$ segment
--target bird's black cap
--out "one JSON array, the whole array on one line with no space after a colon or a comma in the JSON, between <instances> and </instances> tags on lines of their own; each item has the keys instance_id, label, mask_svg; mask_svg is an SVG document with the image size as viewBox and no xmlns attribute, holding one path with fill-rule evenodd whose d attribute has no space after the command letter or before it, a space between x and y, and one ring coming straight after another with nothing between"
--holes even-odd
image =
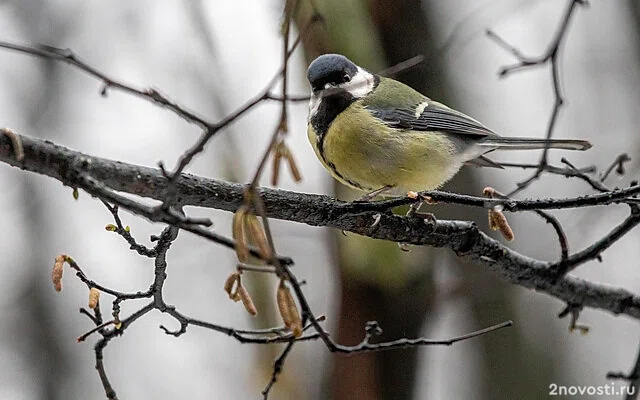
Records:
<instances>
[{"instance_id":1,"label":"bird's black cap","mask_svg":"<svg viewBox=\"0 0 640 400\"><path fill-rule=\"evenodd\" d=\"M357 66L345 56L337 54L324 54L315 59L309 66L307 73L308 79L314 91L322 90L328 82L335 85L350 81L357 72Z\"/></svg>"}]
</instances>

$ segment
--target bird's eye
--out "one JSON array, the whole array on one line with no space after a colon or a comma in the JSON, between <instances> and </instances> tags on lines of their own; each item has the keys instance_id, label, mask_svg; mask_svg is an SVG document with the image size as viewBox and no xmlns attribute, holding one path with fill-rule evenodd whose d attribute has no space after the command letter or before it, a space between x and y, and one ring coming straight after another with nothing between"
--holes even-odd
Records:
<instances>
[{"instance_id":1,"label":"bird's eye","mask_svg":"<svg viewBox=\"0 0 640 400\"><path fill-rule=\"evenodd\" d=\"M351 78L348 74L344 74L343 77L343 82L348 82L352 79Z\"/></svg>"}]
</instances>

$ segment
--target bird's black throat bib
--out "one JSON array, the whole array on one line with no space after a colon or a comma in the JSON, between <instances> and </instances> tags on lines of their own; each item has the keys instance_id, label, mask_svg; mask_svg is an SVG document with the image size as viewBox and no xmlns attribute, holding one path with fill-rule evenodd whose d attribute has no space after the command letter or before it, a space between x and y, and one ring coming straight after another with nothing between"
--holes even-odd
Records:
<instances>
[{"instance_id":1,"label":"bird's black throat bib","mask_svg":"<svg viewBox=\"0 0 640 400\"><path fill-rule=\"evenodd\" d=\"M322 98L317 111L310 120L310 122L321 144L323 138L329 127L338 115L356 100L354 96L348 92L344 91ZM320 145L319 148L323 148Z\"/></svg>"}]
</instances>

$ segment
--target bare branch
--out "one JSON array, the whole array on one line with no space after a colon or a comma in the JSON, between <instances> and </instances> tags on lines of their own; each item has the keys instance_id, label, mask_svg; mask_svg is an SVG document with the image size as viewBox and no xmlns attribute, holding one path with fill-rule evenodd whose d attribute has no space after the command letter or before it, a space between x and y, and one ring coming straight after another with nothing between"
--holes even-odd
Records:
<instances>
[{"instance_id":1,"label":"bare branch","mask_svg":"<svg viewBox=\"0 0 640 400\"><path fill-rule=\"evenodd\" d=\"M83 154L41 139L19 135L24 146L25 158L21 162L15 159L9 138L0 136L0 161L19 168L54 178L71 187L77 187L78 175L87 174L92 178L92 182L99 182L104 188L155 199L161 201L167 196L167 181L158 169L129 164ZM278 209L276 218L296 220L314 225L330 225L322 220L335 213L385 212L395 207L416 203L420 198L403 197L373 202L342 202L326 196L309 195L280 190L260 188L259 192L268 210ZM485 208L490 208L500 204L508 212L561 209L624 203L638 203L634 196L640 194L640 185L636 184L628 188L565 199L505 200L435 191L421 192L422 197L426 196L437 202ZM186 205L234 211L243 204L244 186L182 173L177 183L182 205ZM138 213L156 222L164 222L179 219L176 215L153 215L156 210L150 207L141 207ZM292 200L298 206L304 206L304 210L297 210L286 203ZM194 233L207 237L208 235L193 229ZM318 222L307 222L299 218L307 218ZM128 198L122 202L132 207ZM190 225L187 221L182 221L185 226Z\"/></svg>"},{"instance_id":2,"label":"bare branch","mask_svg":"<svg viewBox=\"0 0 640 400\"><path fill-rule=\"evenodd\" d=\"M617 157L607 169L604 173L600 179L601 182L604 182L612 171L615 170L618 175L623 175L625 171L624 167L627 162L632 161L628 154L622 153Z\"/></svg>"},{"instance_id":3,"label":"bare branch","mask_svg":"<svg viewBox=\"0 0 640 400\"><path fill-rule=\"evenodd\" d=\"M557 218L550 214L546 212L539 210L534 210L535 213L544 219L547 223L551 224L556 232L560 246L561 254L561 262L565 262L569 256L568 239L560 223Z\"/></svg>"},{"instance_id":4,"label":"bare branch","mask_svg":"<svg viewBox=\"0 0 640 400\"><path fill-rule=\"evenodd\" d=\"M550 266L559 276L566 274L585 262L590 260L597 259L601 261L601 253L612 245L640 223L640 207L636 205L630 205L631 211L630 215L610 232L590 246L564 260Z\"/></svg>"},{"instance_id":5,"label":"bare branch","mask_svg":"<svg viewBox=\"0 0 640 400\"><path fill-rule=\"evenodd\" d=\"M100 93L105 96L108 88L114 88L122 91L142 98L155 104L168 108L176 114L189 122L194 123L204 128L211 125L211 122L179 105L163 95L157 90L152 88L146 89L138 88L111 77L85 62L70 49L62 49L44 45L35 46L23 45L0 41L0 48L11 50L37 57L59 61L70 65L101 81L104 86Z\"/></svg>"},{"instance_id":6,"label":"bare branch","mask_svg":"<svg viewBox=\"0 0 640 400\"><path fill-rule=\"evenodd\" d=\"M537 57L529 57L524 55L520 50L509 44L503 39L491 30L487 30L487 36L511 54L520 62L500 69L499 76L504 77L514 72L546 65L550 65L552 85L554 92L554 103L550 117L547 125L546 134L546 139L551 139L556 125L560 110L564 102L561 89L559 60L560 50L564 40L567 36L570 20L578 6L586 4L586 0L569 0L567 8L560 22L555 35L545 52L541 55ZM511 198L516 194L527 188L532 182L538 179L544 170L547 164L548 147L544 149L536 170L529 178L524 181L517 183L516 188L506 195Z\"/></svg>"},{"instance_id":7,"label":"bare branch","mask_svg":"<svg viewBox=\"0 0 640 400\"><path fill-rule=\"evenodd\" d=\"M293 347L295 341L289 341L281 354L274 363L272 374L270 380L265 388L262 392L264 400L267 400L271 389L276 382L278 377L282 370L284 363L286 359Z\"/></svg>"},{"instance_id":8,"label":"bare branch","mask_svg":"<svg viewBox=\"0 0 640 400\"><path fill-rule=\"evenodd\" d=\"M640 297L625 290L597 284L568 276L558 280L550 273L550 263L521 255L484 234L471 222L439 220L432 230L422 220L394 215L385 211L393 207L415 201L409 198L369 203L346 203L328 197L261 188L259 192L267 214L272 218L291 220L315 226L327 226L371 237L413 244L448 248L460 255L475 260L493 270L509 282L547 293L563 301L640 318ZM170 224L231 248L235 247L232 241L201 227L183 223L171 216L115 193L114 189L129 193L161 200L166 193L166 181L159 170L91 157L42 140L21 136L26 157L20 162L16 161L9 139L0 136L0 161L55 178L69 186L82 188L92 194L153 221ZM427 195L438 201L482 207L491 207L501 203L507 211L580 207L625 202L640 192L639 185L627 189L568 199L507 201L429 191ZM182 174L177 185L183 204L234 211L243 204L244 186ZM608 240L585 252L576 253L570 262L587 263L614 242ZM614 240L637 224L636 217L631 217L610 240ZM293 261L281 257L280 262L286 264ZM372 229L372 224L378 217L380 222Z\"/></svg>"},{"instance_id":9,"label":"bare branch","mask_svg":"<svg viewBox=\"0 0 640 400\"><path fill-rule=\"evenodd\" d=\"M422 338L413 339L403 338L393 341L377 343L369 343L372 336L371 331L372 327L368 325L367 333L361 343L353 346L348 346L336 345L331 351L348 354L374 351L389 350L403 348L413 347L417 345L442 345L449 346L455 343L466 340L514 325L512 321L506 321L477 331L451 338L438 340ZM378 328L377 323L372 328ZM383 333L380 329L377 335Z\"/></svg>"},{"instance_id":10,"label":"bare branch","mask_svg":"<svg viewBox=\"0 0 640 400\"><path fill-rule=\"evenodd\" d=\"M635 363L630 373L626 374L622 372L609 372L606 376L607 379L614 379L625 380L629 382L626 392L625 400L635 400L639 398L640 392L640 350L638 350Z\"/></svg>"}]
</instances>

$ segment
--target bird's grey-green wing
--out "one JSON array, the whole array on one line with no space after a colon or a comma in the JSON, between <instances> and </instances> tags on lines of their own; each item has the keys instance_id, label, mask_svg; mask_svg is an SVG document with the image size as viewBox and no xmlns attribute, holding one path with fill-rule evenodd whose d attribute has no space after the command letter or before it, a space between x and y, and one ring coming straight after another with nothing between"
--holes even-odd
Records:
<instances>
[{"instance_id":1,"label":"bird's grey-green wing","mask_svg":"<svg viewBox=\"0 0 640 400\"><path fill-rule=\"evenodd\" d=\"M362 105L378 118L393 128L428 132L433 131L454 134L462 141L471 139L476 140L482 137L496 135L492 131L476 120L462 113L430 99L408 86L392 79L381 77L377 88L369 95L362 100Z\"/></svg>"},{"instance_id":2,"label":"bird's grey-green wing","mask_svg":"<svg viewBox=\"0 0 640 400\"><path fill-rule=\"evenodd\" d=\"M411 107L395 108L367 107L374 116L382 120L390 126L399 129L407 129L421 131L435 131L459 135L463 140L465 136L472 136L476 139L482 137L495 135L496 134L476 120L462 113L452 109L440 103L428 99L423 102Z\"/></svg>"},{"instance_id":3,"label":"bird's grey-green wing","mask_svg":"<svg viewBox=\"0 0 640 400\"><path fill-rule=\"evenodd\" d=\"M462 113L434 101L427 100L415 107L398 109L368 107L371 113L390 126L402 130L422 131L426 133L435 132L447 134L460 153L464 153L474 144L489 136L496 136L496 134L474 119ZM478 158L473 158L467 161L468 164L485 167L502 168L499 164L481 155L482 153L492 150L488 148L486 150L477 154Z\"/></svg>"},{"instance_id":4,"label":"bird's grey-green wing","mask_svg":"<svg viewBox=\"0 0 640 400\"><path fill-rule=\"evenodd\" d=\"M461 153L467 151L471 145L489 136L496 136L496 134L476 120L462 113L430 99L406 85L392 79L380 78L379 87L362 101L362 105L377 118L383 121L389 126L401 130L423 131L426 135L430 132L437 132L447 134ZM500 165L484 157L480 157L471 162L476 165L500 168Z\"/></svg>"}]
</instances>

